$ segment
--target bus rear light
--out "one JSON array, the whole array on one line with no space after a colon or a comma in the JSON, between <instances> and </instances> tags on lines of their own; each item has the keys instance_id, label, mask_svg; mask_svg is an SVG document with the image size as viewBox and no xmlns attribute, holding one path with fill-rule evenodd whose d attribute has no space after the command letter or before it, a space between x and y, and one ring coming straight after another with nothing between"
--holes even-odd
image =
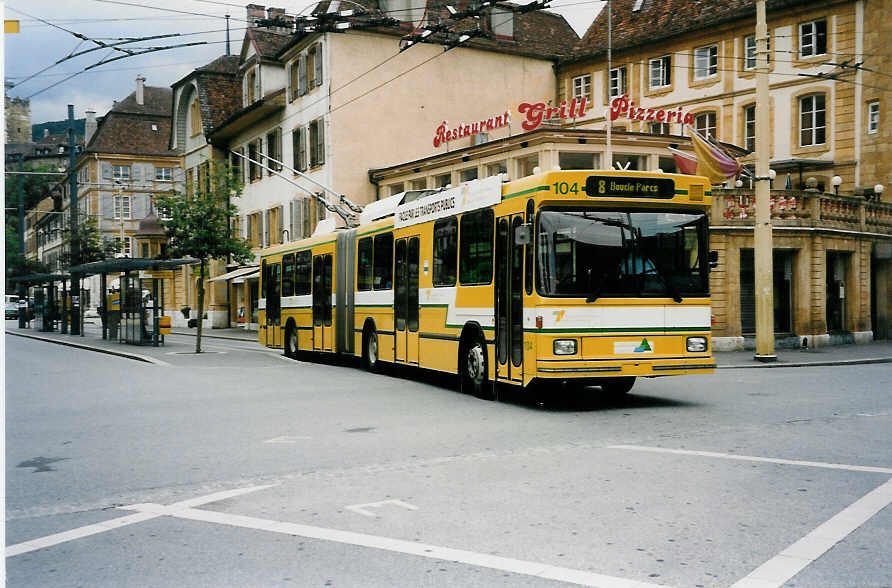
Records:
<instances>
[{"instance_id":1,"label":"bus rear light","mask_svg":"<svg viewBox=\"0 0 892 588\"><path fill-rule=\"evenodd\" d=\"M538 329L542 329L543 327L543 317L541 316L536 316L535 323L536 328Z\"/></svg>"}]
</instances>

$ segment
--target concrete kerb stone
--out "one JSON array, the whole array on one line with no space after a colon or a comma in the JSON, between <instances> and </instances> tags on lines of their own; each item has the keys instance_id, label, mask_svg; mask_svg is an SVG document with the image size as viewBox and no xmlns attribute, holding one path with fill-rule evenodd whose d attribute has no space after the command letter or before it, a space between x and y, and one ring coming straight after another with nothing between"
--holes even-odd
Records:
<instances>
[{"instance_id":1,"label":"concrete kerb stone","mask_svg":"<svg viewBox=\"0 0 892 588\"><path fill-rule=\"evenodd\" d=\"M892 363L892 357L879 357L877 358L849 359L833 360L822 360L810 362L782 362L770 363L756 362L752 364L717 365L715 369L744 369L767 368L789 368L806 367L839 366L869 364Z\"/></svg>"}]
</instances>

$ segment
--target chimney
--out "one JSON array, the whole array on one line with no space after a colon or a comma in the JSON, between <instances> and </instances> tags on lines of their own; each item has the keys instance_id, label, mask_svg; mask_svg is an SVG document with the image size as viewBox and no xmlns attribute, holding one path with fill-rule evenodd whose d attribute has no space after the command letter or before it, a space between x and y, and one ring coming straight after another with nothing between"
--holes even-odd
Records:
<instances>
[{"instance_id":1,"label":"chimney","mask_svg":"<svg viewBox=\"0 0 892 588\"><path fill-rule=\"evenodd\" d=\"M278 18L283 18L285 14L285 8L277 8L271 7L267 9L268 17L271 21Z\"/></svg>"},{"instance_id":2,"label":"chimney","mask_svg":"<svg viewBox=\"0 0 892 588\"><path fill-rule=\"evenodd\" d=\"M85 146L88 145L92 137L95 133L97 129L96 112L88 109L85 113L86 117L85 126L85 137L84 142Z\"/></svg>"},{"instance_id":3,"label":"chimney","mask_svg":"<svg viewBox=\"0 0 892 588\"><path fill-rule=\"evenodd\" d=\"M261 19L265 19L265 7L262 5L250 4L246 6L248 26L251 27L256 27L255 21Z\"/></svg>"},{"instance_id":4,"label":"chimney","mask_svg":"<svg viewBox=\"0 0 892 588\"><path fill-rule=\"evenodd\" d=\"M139 105L144 105L144 82L147 80L140 74L136 79L136 103Z\"/></svg>"}]
</instances>

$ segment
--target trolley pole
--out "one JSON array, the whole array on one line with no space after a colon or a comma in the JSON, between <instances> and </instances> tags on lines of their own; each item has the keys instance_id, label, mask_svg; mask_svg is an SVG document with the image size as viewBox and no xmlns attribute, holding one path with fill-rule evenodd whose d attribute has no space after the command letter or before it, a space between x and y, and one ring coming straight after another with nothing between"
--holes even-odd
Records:
<instances>
[{"instance_id":1,"label":"trolley pole","mask_svg":"<svg viewBox=\"0 0 892 588\"><path fill-rule=\"evenodd\" d=\"M24 197L23 174L20 173L16 179L17 195L18 240L20 257L24 262L26 255L24 233ZM17 293L19 297L18 320L18 324L19 328L25 328L26 324L26 315L29 310L26 303L24 306L21 302L25 299L26 291L23 282L19 281L17 284ZM18 154L18 171L23 173L24 163L24 153Z\"/></svg>"},{"instance_id":2,"label":"trolley pole","mask_svg":"<svg viewBox=\"0 0 892 588\"><path fill-rule=\"evenodd\" d=\"M78 223L78 193L77 176L75 168L76 164L76 146L74 124L74 106L69 103L68 108L69 180L70 198L69 202L70 212L70 244L71 266L80 265L80 249ZM80 299L81 289L80 274L72 273L70 277L70 314L71 324L70 335L80 335Z\"/></svg>"},{"instance_id":3,"label":"trolley pole","mask_svg":"<svg viewBox=\"0 0 892 588\"><path fill-rule=\"evenodd\" d=\"M766 0L756 0L756 126L755 130L756 144L756 166L754 247L756 322L756 346L754 359L764 362L776 361L774 330L773 303L773 247L770 211L770 195L771 181L769 167L769 135L770 130L769 111L768 48L768 31L766 13Z\"/></svg>"}]
</instances>

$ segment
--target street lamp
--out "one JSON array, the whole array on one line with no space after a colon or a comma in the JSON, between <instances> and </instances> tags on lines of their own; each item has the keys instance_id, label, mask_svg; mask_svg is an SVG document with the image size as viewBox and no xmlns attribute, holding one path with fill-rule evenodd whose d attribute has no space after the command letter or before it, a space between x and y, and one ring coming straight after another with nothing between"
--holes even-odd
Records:
<instances>
[{"instance_id":1,"label":"street lamp","mask_svg":"<svg viewBox=\"0 0 892 588\"><path fill-rule=\"evenodd\" d=\"M835 195L838 196L839 188L842 182L842 178L838 175L834 175L831 179L831 183L834 189Z\"/></svg>"},{"instance_id":2,"label":"street lamp","mask_svg":"<svg viewBox=\"0 0 892 588\"><path fill-rule=\"evenodd\" d=\"M875 199L878 201L881 201L882 194L884 190L884 185L879 183L874 186Z\"/></svg>"}]
</instances>

